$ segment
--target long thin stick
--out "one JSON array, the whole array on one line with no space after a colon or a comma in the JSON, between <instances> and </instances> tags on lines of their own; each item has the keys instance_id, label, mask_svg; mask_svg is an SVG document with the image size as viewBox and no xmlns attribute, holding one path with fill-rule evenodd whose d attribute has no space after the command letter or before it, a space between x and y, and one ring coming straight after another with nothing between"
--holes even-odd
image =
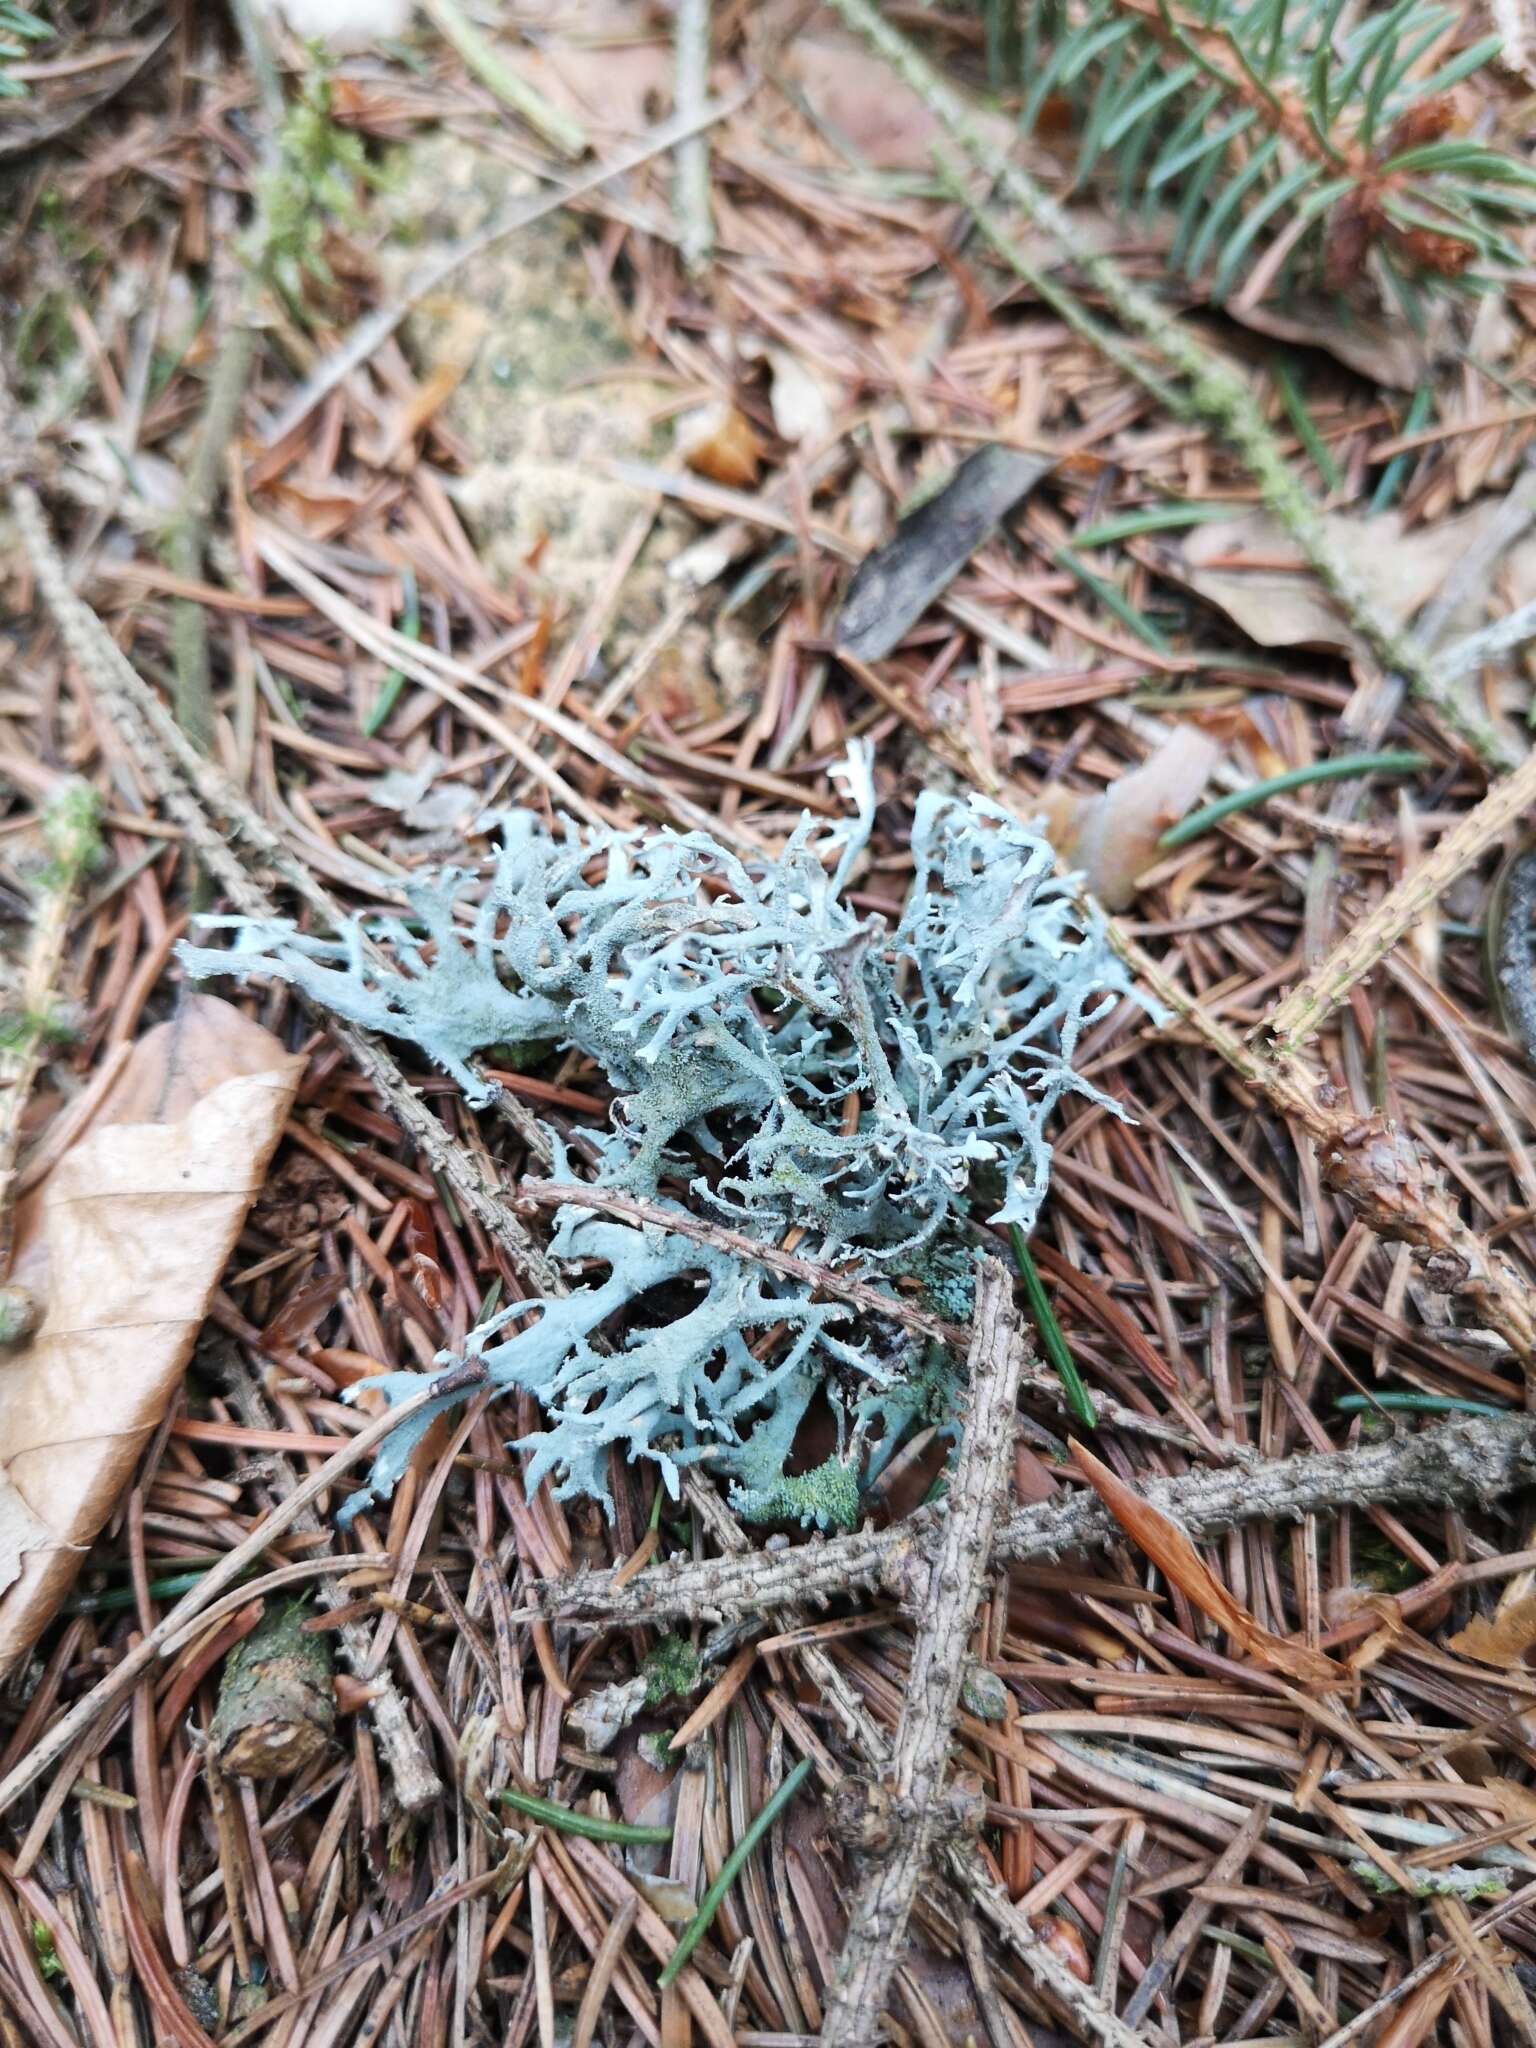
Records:
<instances>
[{"instance_id":1,"label":"long thin stick","mask_svg":"<svg viewBox=\"0 0 1536 2048\"><path fill-rule=\"evenodd\" d=\"M708 258L714 238L711 208L709 146L702 132L678 145L675 160L675 193L683 259L690 271L697 271ZM675 15L675 97L678 114L685 117L702 107L707 94L711 36L711 0L679 0Z\"/></svg>"}]
</instances>

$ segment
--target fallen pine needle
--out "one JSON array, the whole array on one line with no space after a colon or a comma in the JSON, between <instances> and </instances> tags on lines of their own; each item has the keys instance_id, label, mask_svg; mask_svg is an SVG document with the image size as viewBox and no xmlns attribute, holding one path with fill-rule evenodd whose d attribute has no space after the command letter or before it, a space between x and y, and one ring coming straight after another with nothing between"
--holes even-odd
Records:
<instances>
[{"instance_id":1,"label":"fallen pine needle","mask_svg":"<svg viewBox=\"0 0 1536 2048\"><path fill-rule=\"evenodd\" d=\"M501 1802L559 1832L581 1836L591 1840L633 1845L664 1845L671 1842L673 1830L669 1827L654 1827L607 1820L507 1787L495 1795Z\"/></svg>"},{"instance_id":2,"label":"fallen pine needle","mask_svg":"<svg viewBox=\"0 0 1536 2048\"><path fill-rule=\"evenodd\" d=\"M668 1989L675 1981L715 1917L733 1882L757 1845L809 1774L813 1763L808 1757L796 1765L765 1803L722 1866L719 1875L707 1891L697 1913L685 1929L658 1980L661 1989Z\"/></svg>"},{"instance_id":3,"label":"fallen pine needle","mask_svg":"<svg viewBox=\"0 0 1536 2048\"><path fill-rule=\"evenodd\" d=\"M1231 792L1188 815L1159 838L1158 845L1161 851L1172 851L1194 840L1223 818L1305 785L1371 774L1414 774L1431 765L1425 756L1404 749L1347 755L1302 765Z\"/></svg>"}]
</instances>

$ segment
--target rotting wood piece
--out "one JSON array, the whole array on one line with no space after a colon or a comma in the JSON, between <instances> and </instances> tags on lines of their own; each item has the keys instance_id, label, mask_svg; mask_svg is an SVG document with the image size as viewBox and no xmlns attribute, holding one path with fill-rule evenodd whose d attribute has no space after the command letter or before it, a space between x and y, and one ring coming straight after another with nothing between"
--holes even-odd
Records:
<instances>
[{"instance_id":1,"label":"rotting wood piece","mask_svg":"<svg viewBox=\"0 0 1536 2048\"><path fill-rule=\"evenodd\" d=\"M334 1728L335 1710L329 1637L303 1630L306 1611L303 1602L291 1602L269 1610L254 1633L235 1646L226 1661L210 1735L222 1771L234 1777L265 1779L295 1775L322 1754Z\"/></svg>"}]
</instances>

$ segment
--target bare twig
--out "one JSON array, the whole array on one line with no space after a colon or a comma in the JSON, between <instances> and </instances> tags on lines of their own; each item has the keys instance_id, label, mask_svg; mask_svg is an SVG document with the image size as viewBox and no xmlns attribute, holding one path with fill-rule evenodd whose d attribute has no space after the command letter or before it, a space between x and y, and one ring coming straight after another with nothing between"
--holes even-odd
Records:
<instances>
[{"instance_id":1,"label":"bare twig","mask_svg":"<svg viewBox=\"0 0 1536 2048\"><path fill-rule=\"evenodd\" d=\"M1280 1520L1377 1504L1492 1499L1536 1479L1536 1417L1514 1415L1473 1420L1336 1453L1294 1457L1148 1483L1146 1497L1202 1540L1251 1520ZM542 1582L534 1589L543 1613L573 1622L634 1624L691 1616L732 1616L791 1599L826 1597L859 1586L888 1589L908 1598L921 1579L920 1557L936 1516L924 1508L892 1529L863 1531L777 1552L751 1552L702 1564L656 1562L620 1588L607 1571ZM1069 1552L1100 1548L1119 1540L1119 1528L1096 1499L1081 1495L1016 1511L995 1534L994 1559L1010 1563L1051 1560Z\"/></svg>"},{"instance_id":2,"label":"bare twig","mask_svg":"<svg viewBox=\"0 0 1536 2048\"><path fill-rule=\"evenodd\" d=\"M1472 674L1479 668L1512 652L1536 637L1536 601L1513 610L1480 631L1473 633L1449 646L1441 659L1441 671L1446 680L1455 680Z\"/></svg>"},{"instance_id":3,"label":"bare twig","mask_svg":"<svg viewBox=\"0 0 1536 2048\"><path fill-rule=\"evenodd\" d=\"M696 270L707 260L713 244L708 140L701 131L680 144L676 152L676 206L681 232L681 252L689 270ZM711 0L680 0L675 19L675 99L678 116L691 117L704 105L707 95L711 37Z\"/></svg>"},{"instance_id":4,"label":"bare twig","mask_svg":"<svg viewBox=\"0 0 1536 2048\"><path fill-rule=\"evenodd\" d=\"M371 1670L374 1643L372 1630L361 1621L348 1621L338 1630L341 1652L356 1678L378 1688L370 1702L370 1714L401 1805L408 1812L420 1811L441 1795L442 1786L411 1723L404 1699L389 1672ZM230 1402L236 1413L250 1426L271 1429L277 1421L255 1376L238 1358L230 1363ZM299 1475L292 1461L279 1455L273 1459L278 1481L271 1491L279 1499L300 1485ZM322 1579L315 1590L319 1601L327 1610L344 1605L347 1596L329 1579ZM304 1509L296 1524L301 1530L320 1531L321 1521L314 1507Z\"/></svg>"},{"instance_id":5,"label":"bare twig","mask_svg":"<svg viewBox=\"0 0 1536 2048\"><path fill-rule=\"evenodd\" d=\"M823 2048L848 2048L873 2038L905 1940L908 1919L934 1845L950 1738L975 1614L1012 1451L1019 1372L1023 1351L1010 1282L1000 1261L985 1258L979 1267L964 1435L951 1478L947 1507L936 1534L887 1781L893 1836L889 1849L875 1857L851 1906L847 1936L828 1995L822 2033Z\"/></svg>"},{"instance_id":6,"label":"bare twig","mask_svg":"<svg viewBox=\"0 0 1536 2048\"><path fill-rule=\"evenodd\" d=\"M1536 803L1536 753L1535 749L1512 774L1498 782L1360 922L1349 928L1329 956L1277 1006L1262 1029L1281 1056L1296 1053L1321 1027L1350 992L1457 877L1466 871Z\"/></svg>"}]
</instances>

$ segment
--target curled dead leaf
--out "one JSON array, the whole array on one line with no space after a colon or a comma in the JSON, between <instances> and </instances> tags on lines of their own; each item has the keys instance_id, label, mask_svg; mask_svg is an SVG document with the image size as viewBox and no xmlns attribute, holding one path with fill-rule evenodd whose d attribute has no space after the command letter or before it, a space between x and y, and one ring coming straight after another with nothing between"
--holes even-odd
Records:
<instances>
[{"instance_id":1,"label":"curled dead leaf","mask_svg":"<svg viewBox=\"0 0 1536 2048\"><path fill-rule=\"evenodd\" d=\"M1120 776L1097 795L1086 795L1052 784L1039 798L1047 836L1064 862L1081 870L1091 891L1111 912L1125 909L1134 898L1139 877L1157 861L1160 835L1179 820L1201 795L1221 752L1215 741L1192 726L1181 726L1171 733L1142 766Z\"/></svg>"},{"instance_id":2,"label":"curled dead leaf","mask_svg":"<svg viewBox=\"0 0 1536 2048\"><path fill-rule=\"evenodd\" d=\"M139 1041L91 1123L18 1213L14 1275L45 1305L41 1324L0 1370L0 1674L28 1649L64 1597L93 1538L107 1520L181 1376L222 1271L288 1116L303 1062L228 1003L200 994Z\"/></svg>"},{"instance_id":3,"label":"curled dead leaf","mask_svg":"<svg viewBox=\"0 0 1536 2048\"><path fill-rule=\"evenodd\" d=\"M1467 1626L1449 1639L1448 1647L1454 1652L1503 1669L1522 1668L1527 1660L1527 1653L1536 1643L1536 1592L1518 1598L1500 1609L1492 1619L1476 1615Z\"/></svg>"},{"instance_id":4,"label":"curled dead leaf","mask_svg":"<svg viewBox=\"0 0 1536 2048\"><path fill-rule=\"evenodd\" d=\"M1075 1439L1070 1448L1082 1472L1122 1531L1200 1611L1223 1628L1246 1655L1309 1686L1333 1686L1342 1682L1343 1673L1322 1654L1280 1637L1263 1627L1204 1564L1188 1534L1170 1517L1141 1496Z\"/></svg>"},{"instance_id":5,"label":"curled dead leaf","mask_svg":"<svg viewBox=\"0 0 1536 2048\"><path fill-rule=\"evenodd\" d=\"M713 481L733 487L744 487L756 482L763 453L762 443L748 420L736 407L718 400L678 419L675 437L678 452L688 467Z\"/></svg>"}]
</instances>

